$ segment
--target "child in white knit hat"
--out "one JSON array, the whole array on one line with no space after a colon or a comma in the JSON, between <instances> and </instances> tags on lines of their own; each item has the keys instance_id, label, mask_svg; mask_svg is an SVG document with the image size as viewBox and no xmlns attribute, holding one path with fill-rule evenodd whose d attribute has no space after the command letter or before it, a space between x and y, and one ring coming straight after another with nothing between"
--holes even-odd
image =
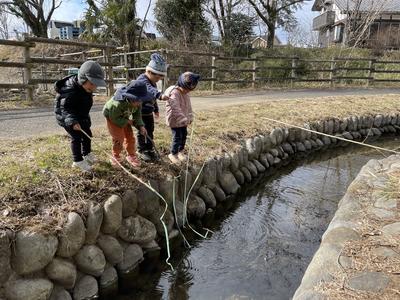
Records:
<instances>
[{"instance_id":1,"label":"child in white knit hat","mask_svg":"<svg viewBox=\"0 0 400 300\"><path fill-rule=\"evenodd\" d=\"M142 107L142 118L148 135L146 138L138 132L138 151L141 159L145 161L153 161L159 159L153 145L154 135L153 137L154 129L154 118L159 118L159 110L157 102L157 99L162 100L168 100L169 98L157 89L157 82L164 78L167 72L167 65L163 57L157 53L151 54L151 59L146 68L146 71L137 78L138 81L143 81L147 87L148 93L152 95L152 99L149 101L143 102Z\"/></svg>"}]
</instances>

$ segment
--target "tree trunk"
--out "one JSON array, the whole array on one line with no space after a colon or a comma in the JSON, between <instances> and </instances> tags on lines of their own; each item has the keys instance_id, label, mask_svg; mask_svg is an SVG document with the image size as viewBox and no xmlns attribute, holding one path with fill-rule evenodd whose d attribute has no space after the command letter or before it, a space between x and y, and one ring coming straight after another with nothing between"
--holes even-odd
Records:
<instances>
[{"instance_id":1,"label":"tree trunk","mask_svg":"<svg viewBox=\"0 0 400 300\"><path fill-rule=\"evenodd\" d=\"M268 49L272 49L274 47L275 33L275 28L276 30L275 26L268 26L267 43L267 47Z\"/></svg>"},{"instance_id":2,"label":"tree trunk","mask_svg":"<svg viewBox=\"0 0 400 300\"><path fill-rule=\"evenodd\" d=\"M38 21L33 23L28 24L31 30L33 35L37 37L49 38L48 37L47 30L47 26L43 25L45 24L40 24L42 23Z\"/></svg>"}]
</instances>

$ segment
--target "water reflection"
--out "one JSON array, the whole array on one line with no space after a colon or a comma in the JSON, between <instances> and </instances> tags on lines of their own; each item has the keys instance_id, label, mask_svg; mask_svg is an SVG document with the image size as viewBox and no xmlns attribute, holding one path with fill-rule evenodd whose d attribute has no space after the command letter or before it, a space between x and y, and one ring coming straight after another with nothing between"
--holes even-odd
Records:
<instances>
[{"instance_id":1,"label":"water reflection","mask_svg":"<svg viewBox=\"0 0 400 300\"><path fill-rule=\"evenodd\" d=\"M236 201L228 202L214 212L214 221L202 225L211 227L215 232L208 240L191 239L193 247L189 250L176 246L172 254L175 271L170 271L164 262L163 255L146 259L140 267L140 272L128 281L128 287L123 289L116 299L263 299L289 299L300 283L302 275L319 245L321 237L336 210L338 202L362 166L371 158L382 158L382 154L375 151L362 148L353 147L344 149L338 149L309 157L301 162L293 162L284 169L265 179L260 180L241 192ZM379 142L382 147L393 148L397 145L397 141ZM228 215L225 209L232 206Z\"/></svg>"}]
</instances>

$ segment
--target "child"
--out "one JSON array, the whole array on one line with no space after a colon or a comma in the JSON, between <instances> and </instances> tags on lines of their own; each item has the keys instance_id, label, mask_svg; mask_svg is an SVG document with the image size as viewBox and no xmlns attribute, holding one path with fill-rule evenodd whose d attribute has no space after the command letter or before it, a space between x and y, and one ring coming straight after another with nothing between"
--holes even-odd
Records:
<instances>
[{"instance_id":1,"label":"child","mask_svg":"<svg viewBox=\"0 0 400 300\"><path fill-rule=\"evenodd\" d=\"M118 89L110 100L104 105L103 114L106 118L108 130L112 138L112 154L113 158L111 160L112 165L116 166L123 161L120 155L124 145L127 152L126 160L134 167L140 167L140 161L136 158L135 145L135 140L132 129L132 125L139 129L140 134L144 136L147 134L141 115L141 107L142 101L148 100L150 96L148 95L145 83L133 80L126 86Z\"/></svg>"},{"instance_id":2,"label":"child","mask_svg":"<svg viewBox=\"0 0 400 300\"><path fill-rule=\"evenodd\" d=\"M106 86L104 79L104 73L101 67L97 62L91 61L87 61L81 65L77 75L70 75L55 83L55 89L57 93L55 100L55 106L54 110L56 115L57 123L67 131L71 139L71 147L73 159L72 166L88 172L91 168L90 164L95 163L95 157L91 151L91 140L80 130L82 130L91 137L92 133L90 129L91 125L91 121L89 113L93 103L93 93L98 86Z\"/></svg>"},{"instance_id":3,"label":"child","mask_svg":"<svg viewBox=\"0 0 400 300\"><path fill-rule=\"evenodd\" d=\"M183 152L185 146L187 134L187 126L192 123L193 117L189 92L195 89L200 79L200 75L189 72L185 72L179 76L177 84L178 85L169 87L164 93L171 98L166 103L166 124L171 127L172 135L171 153L167 156L173 164L179 164L187 159L186 155Z\"/></svg>"},{"instance_id":4,"label":"child","mask_svg":"<svg viewBox=\"0 0 400 300\"><path fill-rule=\"evenodd\" d=\"M164 100L168 100L167 96L163 94L157 89L156 84L159 80L163 79L167 71L167 66L165 61L161 55L155 53L151 55L151 59L146 68L146 71L137 78L137 80L145 83L147 87L148 92L152 97L149 101L145 101L142 105L142 118L149 138L147 139L139 133L137 137L139 142L138 150L142 159L146 161L158 160L152 141L153 140L154 124L154 115L158 120L159 116L159 110L157 102L157 99Z\"/></svg>"}]
</instances>

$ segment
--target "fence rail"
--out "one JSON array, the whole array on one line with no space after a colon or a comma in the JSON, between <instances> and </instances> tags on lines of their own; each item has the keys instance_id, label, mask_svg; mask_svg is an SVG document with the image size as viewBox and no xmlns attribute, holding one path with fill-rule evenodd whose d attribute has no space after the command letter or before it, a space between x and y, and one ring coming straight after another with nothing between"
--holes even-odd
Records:
<instances>
[{"instance_id":1,"label":"fence rail","mask_svg":"<svg viewBox=\"0 0 400 300\"><path fill-rule=\"evenodd\" d=\"M25 89L26 93L26 99L29 101L33 101L33 91L38 84L43 84L52 83L56 80L52 78L48 78L47 74L55 73L55 71L46 70L46 65L59 65L78 66L85 62L85 60L67 59L60 59L60 57L64 57L80 55L87 53L96 53L100 52L104 55L100 56L103 60L102 64L106 69L106 82L108 82L107 90L108 94L113 93L114 83L119 81L113 81L113 67L117 66L117 64L112 63L112 50L121 50L121 48L106 44L92 43L64 40L59 40L36 37L30 37L26 35L22 41L0 40L0 45L19 47L23 47L23 61L16 62L4 61L0 61L0 68L19 68L23 70L22 75L23 83L0 83L0 88L5 89ZM57 57L31 57L31 48L35 47L36 43L53 44L68 46L79 46L85 48L98 48L85 51L61 55ZM41 78L33 78L33 74L37 74L39 72L33 69L36 67L40 67Z\"/></svg>"},{"instance_id":2,"label":"fence rail","mask_svg":"<svg viewBox=\"0 0 400 300\"><path fill-rule=\"evenodd\" d=\"M163 89L170 82L176 80L178 72L190 70L198 72L202 75L202 81L209 82L212 91L220 84L250 84L254 88L256 84L272 82L290 83L292 87L297 82L313 82L328 83L332 87L339 82L365 82L366 86L378 83L390 82L395 83L400 82L400 60L380 60L375 58L334 57L330 59L304 59L297 56L230 57L217 53L211 53L166 49L159 49L131 52L126 52L126 47L117 47L105 44L27 37L23 41L0 40L0 45L19 47L23 48L23 61L0 61L0 68L20 68L23 75L23 83L0 83L0 89L26 89L26 100L33 100L33 91L38 85L51 83L55 81L54 77L61 74L70 66L79 66L87 59L94 59L99 61L105 69L108 94L112 93L114 89L114 84L130 80L129 72L142 72L146 67L140 64L140 58L151 53L160 52L165 55L169 64L166 76L163 81ZM79 46L87 49L82 51L61 54L54 57L33 57L31 49L38 43L55 44L69 46ZM64 69L52 70L46 68L59 65ZM178 58L185 58L182 63Z\"/></svg>"}]
</instances>

